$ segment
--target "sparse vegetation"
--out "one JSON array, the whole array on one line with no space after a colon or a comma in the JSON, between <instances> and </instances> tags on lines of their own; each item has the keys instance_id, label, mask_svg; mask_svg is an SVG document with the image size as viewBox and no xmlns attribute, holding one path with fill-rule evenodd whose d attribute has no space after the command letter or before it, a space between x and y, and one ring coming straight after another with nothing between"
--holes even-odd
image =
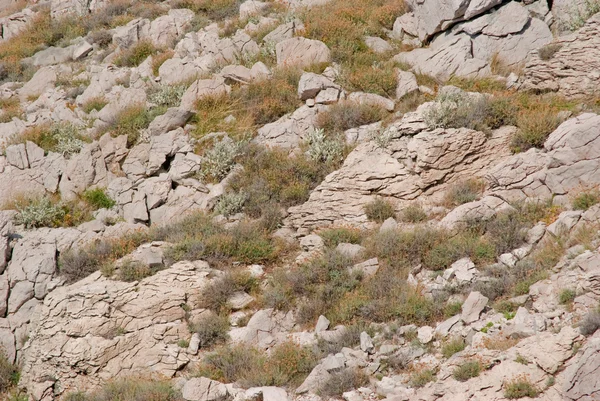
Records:
<instances>
[{"instance_id":1,"label":"sparse vegetation","mask_svg":"<svg viewBox=\"0 0 600 401\"><path fill-rule=\"evenodd\" d=\"M212 280L203 290L201 300L202 307L207 308L217 313L223 314L231 311L227 301L235 292L242 291L249 293L257 291L259 284L258 280L246 272L240 271L231 271L226 273L222 277Z\"/></svg>"},{"instance_id":2,"label":"sparse vegetation","mask_svg":"<svg viewBox=\"0 0 600 401\"><path fill-rule=\"evenodd\" d=\"M20 373L18 367L9 361L1 348L0 351L0 395L1 395L12 387L18 383Z\"/></svg>"},{"instance_id":3,"label":"sparse vegetation","mask_svg":"<svg viewBox=\"0 0 600 401\"><path fill-rule=\"evenodd\" d=\"M150 102L155 104L160 107L176 107L180 105L181 99L187 88L184 84L180 85L162 85L158 87L150 92L148 97Z\"/></svg>"},{"instance_id":4,"label":"sparse vegetation","mask_svg":"<svg viewBox=\"0 0 600 401\"><path fill-rule=\"evenodd\" d=\"M442 353L445 358L449 358L453 355L464 350L466 346L465 341L461 338L454 338L447 342L442 346Z\"/></svg>"},{"instance_id":5,"label":"sparse vegetation","mask_svg":"<svg viewBox=\"0 0 600 401\"><path fill-rule=\"evenodd\" d=\"M565 289L560 292L559 297L559 303L565 305L573 302L576 296L576 294L575 290L571 289Z\"/></svg>"},{"instance_id":6,"label":"sparse vegetation","mask_svg":"<svg viewBox=\"0 0 600 401\"><path fill-rule=\"evenodd\" d=\"M242 2L241 0L176 0L173 5L174 8L187 8L197 13L205 14L211 20L219 21L236 16L239 12L239 7Z\"/></svg>"},{"instance_id":7,"label":"sparse vegetation","mask_svg":"<svg viewBox=\"0 0 600 401\"><path fill-rule=\"evenodd\" d=\"M546 45L539 49L538 50L538 54L540 58L541 59L545 61L552 59L557 52L563 47L562 44L556 43L552 43L547 45Z\"/></svg>"},{"instance_id":8,"label":"sparse vegetation","mask_svg":"<svg viewBox=\"0 0 600 401\"><path fill-rule=\"evenodd\" d=\"M134 67L138 66L149 57L157 53L158 51L151 41L147 40L141 40L126 49L121 51L117 56L114 62L116 66L123 67Z\"/></svg>"},{"instance_id":9,"label":"sparse vegetation","mask_svg":"<svg viewBox=\"0 0 600 401\"><path fill-rule=\"evenodd\" d=\"M70 124L57 123L50 125L39 125L28 129L18 136L12 137L9 141L8 145L21 144L30 141L42 148L46 153L51 152L60 153L67 157L73 154L78 153L81 149L89 140L80 134L79 128Z\"/></svg>"},{"instance_id":10,"label":"sparse vegetation","mask_svg":"<svg viewBox=\"0 0 600 401\"><path fill-rule=\"evenodd\" d=\"M470 179L458 182L451 186L451 187L447 192L443 202L449 206L457 206L477 200L483 192L485 185L483 181L478 179Z\"/></svg>"},{"instance_id":11,"label":"sparse vegetation","mask_svg":"<svg viewBox=\"0 0 600 401\"><path fill-rule=\"evenodd\" d=\"M243 142L235 142L228 138L225 138L220 141L216 142L213 147L203 152L202 166L200 172L200 177L211 182L219 182L229 174L234 166L236 158L241 155L244 144Z\"/></svg>"},{"instance_id":12,"label":"sparse vegetation","mask_svg":"<svg viewBox=\"0 0 600 401\"><path fill-rule=\"evenodd\" d=\"M317 126L329 133L342 133L348 129L377 122L385 118L388 113L380 107L349 101L343 101L333 105L327 110L321 113L317 117Z\"/></svg>"},{"instance_id":13,"label":"sparse vegetation","mask_svg":"<svg viewBox=\"0 0 600 401\"><path fill-rule=\"evenodd\" d=\"M531 382L529 378L524 376L520 376L505 384L504 396L509 399L517 399L527 397L534 398L538 396L540 392Z\"/></svg>"},{"instance_id":14,"label":"sparse vegetation","mask_svg":"<svg viewBox=\"0 0 600 401\"><path fill-rule=\"evenodd\" d=\"M369 382L369 376L361 370L357 368L345 368L344 370L338 371L332 373L330 378L324 382L318 390L318 394L325 397L331 397L340 396L345 392L367 385Z\"/></svg>"},{"instance_id":15,"label":"sparse vegetation","mask_svg":"<svg viewBox=\"0 0 600 401\"><path fill-rule=\"evenodd\" d=\"M374 221L380 223L391 217L395 217L395 209L393 205L388 201L382 198L378 198L364 206L364 210L367 217L370 221Z\"/></svg>"},{"instance_id":16,"label":"sparse vegetation","mask_svg":"<svg viewBox=\"0 0 600 401\"><path fill-rule=\"evenodd\" d=\"M106 99L103 97L96 97L89 100L84 104L82 106L83 111L88 114L94 110L99 111L103 109L108 103Z\"/></svg>"},{"instance_id":17,"label":"sparse vegetation","mask_svg":"<svg viewBox=\"0 0 600 401\"><path fill-rule=\"evenodd\" d=\"M473 361L468 361L464 362L455 368L453 372L453 376L457 381L464 382L474 377L478 377L482 369L480 361L471 360Z\"/></svg>"},{"instance_id":18,"label":"sparse vegetation","mask_svg":"<svg viewBox=\"0 0 600 401\"><path fill-rule=\"evenodd\" d=\"M419 388L423 387L427 384L436 380L436 376L434 371L429 369L423 369L425 370L416 371L411 375L410 380L410 384L414 387Z\"/></svg>"},{"instance_id":19,"label":"sparse vegetation","mask_svg":"<svg viewBox=\"0 0 600 401\"><path fill-rule=\"evenodd\" d=\"M226 316L222 316L210 313L205 316L201 317L198 321L191 325L191 331L195 332L199 335L201 348L209 348L213 346L225 343L229 338L228 332L230 327L228 317Z\"/></svg>"},{"instance_id":20,"label":"sparse vegetation","mask_svg":"<svg viewBox=\"0 0 600 401\"><path fill-rule=\"evenodd\" d=\"M110 132L113 137L125 135L127 136L127 146L132 146L137 143L140 135L140 130L148 127L150 123L156 115L156 112L151 112L143 106L139 105L132 105L122 110L119 114L115 116L113 121L105 128L105 132Z\"/></svg>"},{"instance_id":21,"label":"sparse vegetation","mask_svg":"<svg viewBox=\"0 0 600 401\"><path fill-rule=\"evenodd\" d=\"M169 49L169 50L162 51L157 54L153 55L152 62L152 70L154 75L157 76L159 75L159 70L162 64L169 59L173 57L174 53L173 51Z\"/></svg>"},{"instance_id":22,"label":"sparse vegetation","mask_svg":"<svg viewBox=\"0 0 600 401\"><path fill-rule=\"evenodd\" d=\"M412 204L402 210L402 220L406 222L413 223L419 223L424 221L428 218L427 214L419 204Z\"/></svg>"},{"instance_id":23,"label":"sparse vegetation","mask_svg":"<svg viewBox=\"0 0 600 401\"><path fill-rule=\"evenodd\" d=\"M318 232L318 235L323 239L325 246L330 248L334 248L340 243L345 243L360 244L363 238L363 233L359 229L348 227L339 227L337 228L326 229Z\"/></svg>"},{"instance_id":24,"label":"sparse vegetation","mask_svg":"<svg viewBox=\"0 0 600 401\"><path fill-rule=\"evenodd\" d=\"M573 199L572 203L573 209L578 210L582 210L584 211L597 204L600 202L600 196L598 191L590 191L588 192L583 192L579 194Z\"/></svg>"},{"instance_id":25,"label":"sparse vegetation","mask_svg":"<svg viewBox=\"0 0 600 401\"><path fill-rule=\"evenodd\" d=\"M23 115L23 111L20 104L18 97L14 96L7 99L0 99L0 123L6 123L12 121L13 118L19 118Z\"/></svg>"},{"instance_id":26,"label":"sparse vegetation","mask_svg":"<svg viewBox=\"0 0 600 401\"><path fill-rule=\"evenodd\" d=\"M169 382L158 379L153 380L136 378L128 378L112 381L107 383L98 391L91 393L76 392L67 394L65 398L66 401L121 401L125 400L132 401L184 401L179 392L172 388Z\"/></svg>"},{"instance_id":27,"label":"sparse vegetation","mask_svg":"<svg viewBox=\"0 0 600 401\"><path fill-rule=\"evenodd\" d=\"M286 114L294 111L302 104L297 95L297 86L302 72L294 68L278 68L274 70L271 78L254 81L250 84L234 88L230 94L204 97L196 103L197 114L195 119L196 125L196 136L201 137L209 133L226 131L234 137L245 135L249 131L258 126L273 122ZM225 119L230 116L234 116L234 121Z\"/></svg>"},{"instance_id":28,"label":"sparse vegetation","mask_svg":"<svg viewBox=\"0 0 600 401\"><path fill-rule=\"evenodd\" d=\"M344 144L339 139L328 137L325 133L323 129L316 129L308 133L306 141L308 145L307 154L310 159L316 162L328 164L338 164L344 161Z\"/></svg>"},{"instance_id":29,"label":"sparse vegetation","mask_svg":"<svg viewBox=\"0 0 600 401\"><path fill-rule=\"evenodd\" d=\"M270 386L299 385L316 364L315 355L308 349L291 342L287 342L279 345L267 356L262 352L254 348L241 345L225 346L218 348L212 353L206 354L196 374L228 383L237 382L246 387L259 386Z\"/></svg>"},{"instance_id":30,"label":"sparse vegetation","mask_svg":"<svg viewBox=\"0 0 600 401\"><path fill-rule=\"evenodd\" d=\"M104 208L109 209L117 203L107 195L105 189L101 188L87 189L82 195L83 200L94 209L99 209Z\"/></svg>"},{"instance_id":31,"label":"sparse vegetation","mask_svg":"<svg viewBox=\"0 0 600 401\"><path fill-rule=\"evenodd\" d=\"M127 259L119 266L118 273L118 278L120 281L129 282L139 281L156 273L159 269L152 268L139 261L131 260Z\"/></svg>"}]
</instances>

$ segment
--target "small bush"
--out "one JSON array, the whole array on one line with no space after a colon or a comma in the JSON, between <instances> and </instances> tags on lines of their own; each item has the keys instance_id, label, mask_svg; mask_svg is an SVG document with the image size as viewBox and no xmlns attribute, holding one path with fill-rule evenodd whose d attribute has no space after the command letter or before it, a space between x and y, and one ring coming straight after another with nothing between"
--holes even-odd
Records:
<instances>
[{"instance_id":1,"label":"small bush","mask_svg":"<svg viewBox=\"0 0 600 401\"><path fill-rule=\"evenodd\" d=\"M191 329L199 335L201 348L208 348L216 345L225 343L229 338L228 332L230 327L228 317L216 315L211 313L201 318L192 325Z\"/></svg>"},{"instance_id":2,"label":"small bush","mask_svg":"<svg viewBox=\"0 0 600 401\"><path fill-rule=\"evenodd\" d=\"M444 317L449 318L461 313L462 309L462 303L460 302L449 302L451 303L447 303L444 309Z\"/></svg>"},{"instance_id":3,"label":"small bush","mask_svg":"<svg viewBox=\"0 0 600 401\"><path fill-rule=\"evenodd\" d=\"M205 356L198 371L198 375L207 377L227 383L237 382L246 387L261 386L274 386L299 385L302 381L314 367L317 361L314 354L307 348L303 348L292 342L287 342L276 346L268 356L254 348L240 345L220 347L212 353Z\"/></svg>"},{"instance_id":4,"label":"small bush","mask_svg":"<svg viewBox=\"0 0 600 401\"><path fill-rule=\"evenodd\" d=\"M173 57L174 53L172 50L167 50L159 53L153 56L152 61L152 70L154 75L157 76L159 75L159 70L162 64L169 59Z\"/></svg>"},{"instance_id":5,"label":"small bush","mask_svg":"<svg viewBox=\"0 0 600 401\"><path fill-rule=\"evenodd\" d=\"M156 273L157 269L152 269L148 266L139 261L127 260L121 264L118 270L118 278L120 281L129 282L139 281Z\"/></svg>"},{"instance_id":6,"label":"small bush","mask_svg":"<svg viewBox=\"0 0 600 401\"><path fill-rule=\"evenodd\" d=\"M477 200L481 195L484 189L485 185L482 180L474 179L468 179L454 184L446 194L444 199L444 203L450 206L457 206Z\"/></svg>"},{"instance_id":7,"label":"small bush","mask_svg":"<svg viewBox=\"0 0 600 401\"><path fill-rule=\"evenodd\" d=\"M258 218L280 207L286 208L305 202L308 198L311 191L337 166L313 161L303 153L292 156L286 151L278 149L267 149L254 145L250 145L238 161L244 168L237 172L228 183L228 190L237 193L245 193L248 197L244 206L244 212L254 218Z\"/></svg>"},{"instance_id":8,"label":"small bush","mask_svg":"<svg viewBox=\"0 0 600 401\"><path fill-rule=\"evenodd\" d=\"M348 101L337 103L318 115L316 125L327 132L336 133L342 133L349 129L377 122L385 118L388 113L380 107Z\"/></svg>"},{"instance_id":9,"label":"small bush","mask_svg":"<svg viewBox=\"0 0 600 401\"><path fill-rule=\"evenodd\" d=\"M323 129L315 129L307 134L307 139L308 147L307 154L309 158L316 162L321 162L329 164L339 163L343 161L344 149L344 145L341 141L327 137Z\"/></svg>"},{"instance_id":10,"label":"small bush","mask_svg":"<svg viewBox=\"0 0 600 401\"><path fill-rule=\"evenodd\" d=\"M375 62L371 64L354 62L354 63L345 65L340 74L339 81L344 88L350 92L362 92L373 93L390 98L394 99L397 85L397 76L395 64L390 62L382 63ZM373 59L378 61L380 56L373 54Z\"/></svg>"},{"instance_id":11,"label":"small bush","mask_svg":"<svg viewBox=\"0 0 600 401\"><path fill-rule=\"evenodd\" d=\"M418 223L427 220L427 214L420 205L414 204L407 207L402 210L402 220L406 222L413 223Z\"/></svg>"},{"instance_id":12,"label":"small bush","mask_svg":"<svg viewBox=\"0 0 600 401\"><path fill-rule=\"evenodd\" d=\"M89 140L81 135L78 128L71 124L58 124L37 126L26 130L18 136L13 138L9 141L9 145L24 143L30 141L42 148L46 152L55 152L60 153L67 157L73 154L78 153Z\"/></svg>"},{"instance_id":13,"label":"small bush","mask_svg":"<svg viewBox=\"0 0 600 401\"><path fill-rule=\"evenodd\" d=\"M545 61L552 59L557 52L563 47L562 44L555 43L551 43L551 44L546 45L539 49L538 50L538 54L540 58L541 59Z\"/></svg>"},{"instance_id":14,"label":"small bush","mask_svg":"<svg viewBox=\"0 0 600 401\"><path fill-rule=\"evenodd\" d=\"M116 203L115 201L108 196L103 188L97 188L93 189L88 189L82 194L82 198L95 210L103 208L108 209L112 208Z\"/></svg>"},{"instance_id":15,"label":"small bush","mask_svg":"<svg viewBox=\"0 0 600 401\"><path fill-rule=\"evenodd\" d=\"M112 35L110 31L105 29L101 29L92 32L87 36L91 44L97 44L101 48L106 48L112 44Z\"/></svg>"},{"instance_id":16,"label":"small bush","mask_svg":"<svg viewBox=\"0 0 600 401\"><path fill-rule=\"evenodd\" d=\"M242 212L245 203L247 199L247 194L241 193L227 192L220 197L214 209L215 213L228 217L238 213Z\"/></svg>"},{"instance_id":17,"label":"small bush","mask_svg":"<svg viewBox=\"0 0 600 401\"><path fill-rule=\"evenodd\" d=\"M330 378L323 383L318 390L318 394L324 397L339 397L345 392L367 385L369 382L369 376L361 370L357 368L348 368L332 373Z\"/></svg>"},{"instance_id":18,"label":"small bush","mask_svg":"<svg viewBox=\"0 0 600 401\"><path fill-rule=\"evenodd\" d=\"M325 246L330 248L334 248L340 243L345 243L360 244L363 237L363 233L359 230L354 228L340 227L338 228L326 229L319 232L318 235L323 239Z\"/></svg>"},{"instance_id":19,"label":"small bush","mask_svg":"<svg viewBox=\"0 0 600 401\"><path fill-rule=\"evenodd\" d=\"M467 361L458 366L454 371L453 376L457 381L464 382L471 378L478 377L481 371L481 363L477 361Z\"/></svg>"},{"instance_id":20,"label":"small bush","mask_svg":"<svg viewBox=\"0 0 600 401\"><path fill-rule=\"evenodd\" d=\"M513 380L505 384L504 396L509 399L517 399L527 397L534 398L538 396L540 392L531 382L527 377L518 377Z\"/></svg>"},{"instance_id":21,"label":"small bush","mask_svg":"<svg viewBox=\"0 0 600 401\"><path fill-rule=\"evenodd\" d=\"M7 359L1 349L0 351L0 395L14 386L18 383L20 373L18 368Z\"/></svg>"},{"instance_id":22,"label":"small bush","mask_svg":"<svg viewBox=\"0 0 600 401\"><path fill-rule=\"evenodd\" d=\"M229 310L227 303L229 298L236 292L240 291L251 292L257 289L259 283L256 278L252 277L249 273L245 272L234 271L225 273L222 277L213 280L203 288L201 299L200 299L202 307L210 309L217 313L228 312Z\"/></svg>"},{"instance_id":23,"label":"small bush","mask_svg":"<svg viewBox=\"0 0 600 401\"><path fill-rule=\"evenodd\" d=\"M565 305L573 302L576 296L576 294L575 290L569 289L565 289L560 292L559 297L559 303Z\"/></svg>"},{"instance_id":24,"label":"small bush","mask_svg":"<svg viewBox=\"0 0 600 401\"><path fill-rule=\"evenodd\" d=\"M176 0L173 5L174 8L187 8L192 10L198 14L204 14L212 20L220 21L235 16L239 13L239 6L242 1L240 0Z\"/></svg>"},{"instance_id":25,"label":"small bush","mask_svg":"<svg viewBox=\"0 0 600 401\"><path fill-rule=\"evenodd\" d=\"M364 206L364 211L367 217L370 221L374 221L380 223L391 217L395 217L395 210L393 205L389 201L379 198L369 203Z\"/></svg>"},{"instance_id":26,"label":"small bush","mask_svg":"<svg viewBox=\"0 0 600 401\"><path fill-rule=\"evenodd\" d=\"M427 383L432 382L436 380L436 376L434 371L426 369L426 370L417 371L412 374L410 378L410 383L413 387L418 388L424 387Z\"/></svg>"},{"instance_id":27,"label":"small bush","mask_svg":"<svg viewBox=\"0 0 600 401\"><path fill-rule=\"evenodd\" d=\"M137 143L140 135L140 130L148 127L153 118L152 114L144 107L139 105L133 105L122 110L109 125L106 130L111 132L111 136L115 137L123 135L127 135L127 146L132 146Z\"/></svg>"},{"instance_id":28,"label":"small bush","mask_svg":"<svg viewBox=\"0 0 600 401\"><path fill-rule=\"evenodd\" d=\"M22 224L27 228L50 227L60 226L66 214L65 208L58 202L54 202L48 197L43 197L39 198L34 198L26 200L22 203L18 203L16 207L18 212L16 219L17 224Z\"/></svg>"},{"instance_id":29,"label":"small bush","mask_svg":"<svg viewBox=\"0 0 600 401\"><path fill-rule=\"evenodd\" d=\"M522 152L534 147L541 148L550 134L560 125L561 120L553 108L547 106L534 109L527 109L520 112L517 117L517 125L519 129L512 139L511 146L514 152Z\"/></svg>"},{"instance_id":30,"label":"small bush","mask_svg":"<svg viewBox=\"0 0 600 401\"><path fill-rule=\"evenodd\" d=\"M200 176L210 182L218 182L227 176L234 166L235 160L241 153L243 144L241 143L237 143L228 138L226 138L214 144L212 148L205 151L203 156L200 173Z\"/></svg>"},{"instance_id":31,"label":"small bush","mask_svg":"<svg viewBox=\"0 0 600 401\"><path fill-rule=\"evenodd\" d=\"M589 336L595 333L600 327L600 312L596 311L592 311L587 314L581 322L579 326L580 331L582 335Z\"/></svg>"},{"instance_id":32,"label":"small bush","mask_svg":"<svg viewBox=\"0 0 600 401\"><path fill-rule=\"evenodd\" d=\"M166 85L162 85L154 90L149 94L149 101L155 104L160 107L175 107L179 106L182 97L186 90L187 89L185 85L176 85L172 86Z\"/></svg>"},{"instance_id":33,"label":"small bush","mask_svg":"<svg viewBox=\"0 0 600 401\"><path fill-rule=\"evenodd\" d=\"M19 99L15 96L7 99L0 99L0 123L6 123L12 121L13 118L21 118L23 114L23 111L20 105Z\"/></svg>"},{"instance_id":34,"label":"small bush","mask_svg":"<svg viewBox=\"0 0 600 401\"><path fill-rule=\"evenodd\" d=\"M95 110L99 111L103 109L108 103L104 97L96 97L89 100L84 104L83 103L82 108L84 112L89 114L91 111Z\"/></svg>"},{"instance_id":35,"label":"small bush","mask_svg":"<svg viewBox=\"0 0 600 401\"><path fill-rule=\"evenodd\" d=\"M597 191L592 192L584 192L579 194L573 199L572 203L573 209L578 210L584 210L584 211L588 209L592 206L600 202L600 197Z\"/></svg>"},{"instance_id":36,"label":"small bush","mask_svg":"<svg viewBox=\"0 0 600 401\"><path fill-rule=\"evenodd\" d=\"M465 341L461 338L456 338L449 341L442 346L442 353L445 358L449 358L456 353L463 351L465 349L466 345Z\"/></svg>"},{"instance_id":37,"label":"small bush","mask_svg":"<svg viewBox=\"0 0 600 401\"><path fill-rule=\"evenodd\" d=\"M123 67L137 67L150 56L157 53L157 49L152 43L151 41L145 40L141 40L136 43L129 48L122 51L118 55L114 62L116 66Z\"/></svg>"},{"instance_id":38,"label":"small bush","mask_svg":"<svg viewBox=\"0 0 600 401\"><path fill-rule=\"evenodd\" d=\"M172 388L169 382L158 380L144 380L136 378L130 378L126 379L121 379L109 382L103 385L101 389L95 392L91 393L76 392L67 394L65 398L66 401L121 401L125 400L130 401L181 401L183 400L179 392Z\"/></svg>"}]
</instances>

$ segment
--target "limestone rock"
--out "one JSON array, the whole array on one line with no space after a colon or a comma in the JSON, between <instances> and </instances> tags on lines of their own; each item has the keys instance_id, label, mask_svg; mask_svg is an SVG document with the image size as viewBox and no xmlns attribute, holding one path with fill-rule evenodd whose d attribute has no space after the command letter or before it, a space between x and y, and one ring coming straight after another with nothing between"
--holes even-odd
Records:
<instances>
[{"instance_id":1,"label":"limestone rock","mask_svg":"<svg viewBox=\"0 0 600 401\"><path fill-rule=\"evenodd\" d=\"M574 364L567 368L564 389L565 399L575 401L592 401L600 395L600 377L597 372L600 366L600 337L595 336L588 341L583 350L582 354Z\"/></svg>"},{"instance_id":2,"label":"limestone rock","mask_svg":"<svg viewBox=\"0 0 600 401\"><path fill-rule=\"evenodd\" d=\"M400 70L398 70L397 75L398 84L396 91L396 99L400 99L405 96L419 90L419 87L415 76L413 73Z\"/></svg>"},{"instance_id":3,"label":"limestone rock","mask_svg":"<svg viewBox=\"0 0 600 401\"><path fill-rule=\"evenodd\" d=\"M360 346L361 350L368 353L372 353L374 349L374 346L373 341L369 334L365 332L361 332L360 337Z\"/></svg>"},{"instance_id":4,"label":"limestone rock","mask_svg":"<svg viewBox=\"0 0 600 401\"><path fill-rule=\"evenodd\" d=\"M318 333L326 330L329 328L330 322L325 316L321 315L320 315L317 322L315 329L315 332Z\"/></svg>"},{"instance_id":5,"label":"limestone rock","mask_svg":"<svg viewBox=\"0 0 600 401\"><path fill-rule=\"evenodd\" d=\"M289 66L308 67L315 64L331 62L331 53L328 47L322 42L315 40L308 39L300 37L296 37L279 42L276 46L277 63L280 67L284 65Z\"/></svg>"},{"instance_id":6,"label":"limestone rock","mask_svg":"<svg viewBox=\"0 0 600 401\"><path fill-rule=\"evenodd\" d=\"M203 377L198 378L193 378L187 381L183 387L182 392L183 398L187 401L224 401L228 396L228 392L227 387L223 384L213 380Z\"/></svg>"},{"instance_id":7,"label":"limestone rock","mask_svg":"<svg viewBox=\"0 0 600 401\"><path fill-rule=\"evenodd\" d=\"M479 319L480 314L486 306L488 302L488 298L484 296L480 293L475 291L470 293L462 306L461 320L467 324L475 322Z\"/></svg>"},{"instance_id":8,"label":"limestone rock","mask_svg":"<svg viewBox=\"0 0 600 401\"><path fill-rule=\"evenodd\" d=\"M369 105L382 108L390 112L394 110L395 105L393 101L382 96L376 94L360 92L353 92L348 96L348 100L356 103Z\"/></svg>"},{"instance_id":9,"label":"limestone rock","mask_svg":"<svg viewBox=\"0 0 600 401\"><path fill-rule=\"evenodd\" d=\"M187 89L182 98L180 108L183 110L190 111L194 110L194 106L196 101L204 97L211 96L216 96L228 94L231 90L230 86L226 84L223 77L217 76L211 79L203 79L196 81Z\"/></svg>"},{"instance_id":10,"label":"limestone rock","mask_svg":"<svg viewBox=\"0 0 600 401\"><path fill-rule=\"evenodd\" d=\"M305 100L316 97L320 91L325 90L331 88L339 90L341 88L329 79L321 75L315 74L316 73L304 72L301 77L298 86L298 95L301 100Z\"/></svg>"}]
</instances>

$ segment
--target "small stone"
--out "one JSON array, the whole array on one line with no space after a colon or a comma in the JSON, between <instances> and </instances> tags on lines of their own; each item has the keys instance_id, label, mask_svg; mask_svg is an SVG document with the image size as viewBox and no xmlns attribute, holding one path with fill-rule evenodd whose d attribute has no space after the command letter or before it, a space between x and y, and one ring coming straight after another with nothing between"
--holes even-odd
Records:
<instances>
[{"instance_id":1,"label":"small stone","mask_svg":"<svg viewBox=\"0 0 600 401\"><path fill-rule=\"evenodd\" d=\"M374 345L372 339L369 335L369 334L365 332L361 332L360 337L360 346L361 350L368 353L372 353L374 349Z\"/></svg>"},{"instance_id":2,"label":"small stone","mask_svg":"<svg viewBox=\"0 0 600 401\"><path fill-rule=\"evenodd\" d=\"M357 244L344 243L340 243L336 248L336 251L343 255L344 255L351 258L356 258L361 254L367 249Z\"/></svg>"},{"instance_id":3,"label":"small stone","mask_svg":"<svg viewBox=\"0 0 600 401\"><path fill-rule=\"evenodd\" d=\"M479 319L480 314L488 303L488 298L484 296L479 292L471 292L465 302L462 306L462 310L461 319L467 324L475 322Z\"/></svg>"},{"instance_id":4,"label":"small stone","mask_svg":"<svg viewBox=\"0 0 600 401\"><path fill-rule=\"evenodd\" d=\"M200 345L200 337L198 333L194 333L191 338L188 346L187 351L189 354L196 355L198 352Z\"/></svg>"},{"instance_id":5,"label":"small stone","mask_svg":"<svg viewBox=\"0 0 600 401\"><path fill-rule=\"evenodd\" d=\"M432 327L428 326L423 326L418 329L417 333L417 337L419 341L423 344L427 344L433 340L434 333L434 329Z\"/></svg>"},{"instance_id":6,"label":"small stone","mask_svg":"<svg viewBox=\"0 0 600 401\"><path fill-rule=\"evenodd\" d=\"M328 329L330 324L330 322L325 316L321 315L320 315L317 322L315 329L315 332L318 333L322 332Z\"/></svg>"},{"instance_id":7,"label":"small stone","mask_svg":"<svg viewBox=\"0 0 600 401\"><path fill-rule=\"evenodd\" d=\"M397 228L398 224L394 218L390 217L384 221L380 227L379 231L380 233L385 231L398 229Z\"/></svg>"}]
</instances>

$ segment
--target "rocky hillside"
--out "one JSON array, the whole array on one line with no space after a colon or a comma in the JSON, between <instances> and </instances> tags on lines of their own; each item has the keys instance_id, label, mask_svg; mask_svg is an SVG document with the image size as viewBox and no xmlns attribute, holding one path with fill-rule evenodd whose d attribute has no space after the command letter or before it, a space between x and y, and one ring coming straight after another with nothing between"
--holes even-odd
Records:
<instances>
[{"instance_id":1,"label":"rocky hillside","mask_svg":"<svg viewBox=\"0 0 600 401\"><path fill-rule=\"evenodd\" d=\"M596 0L264 0L0 0L0 401L401 401L600 400L600 63L600 2Z\"/></svg>"}]
</instances>

